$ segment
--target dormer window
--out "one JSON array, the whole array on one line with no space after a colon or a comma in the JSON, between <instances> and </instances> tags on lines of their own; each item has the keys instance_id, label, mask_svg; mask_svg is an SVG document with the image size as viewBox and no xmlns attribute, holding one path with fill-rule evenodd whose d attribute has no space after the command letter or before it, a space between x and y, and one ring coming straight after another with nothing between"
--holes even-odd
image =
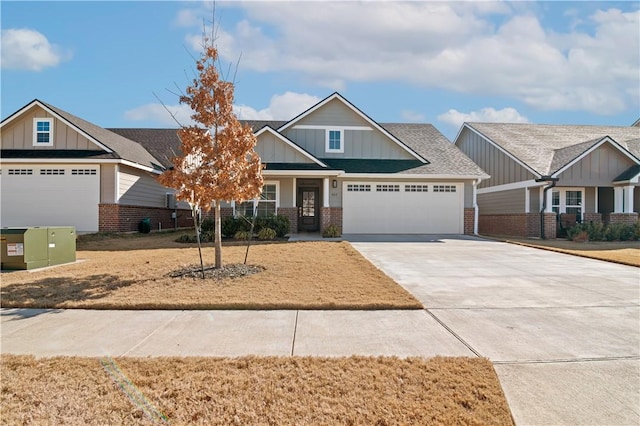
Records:
<instances>
[{"instance_id":1,"label":"dormer window","mask_svg":"<svg viewBox=\"0 0 640 426\"><path fill-rule=\"evenodd\" d=\"M335 129L326 129L326 153L344 153L344 131Z\"/></svg>"},{"instance_id":2,"label":"dormer window","mask_svg":"<svg viewBox=\"0 0 640 426\"><path fill-rule=\"evenodd\" d=\"M53 146L53 118L34 118L33 133L33 146Z\"/></svg>"}]
</instances>

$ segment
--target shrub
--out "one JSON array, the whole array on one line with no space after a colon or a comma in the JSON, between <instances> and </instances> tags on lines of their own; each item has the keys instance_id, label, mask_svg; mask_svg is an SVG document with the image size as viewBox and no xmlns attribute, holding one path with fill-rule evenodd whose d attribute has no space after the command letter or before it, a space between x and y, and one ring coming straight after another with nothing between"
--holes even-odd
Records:
<instances>
[{"instance_id":1,"label":"shrub","mask_svg":"<svg viewBox=\"0 0 640 426\"><path fill-rule=\"evenodd\" d=\"M222 221L221 226L221 231L224 236L229 237L235 236L238 231L249 231L251 226L246 220L240 217L228 217Z\"/></svg>"},{"instance_id":2,"label":"shrub","mask_svg":"<svg viewBox=\"0 0 640 426\"><path fill-rule=\"evenodd\" d=\"M622 241L630 241L634 239L634 226L632 225L625 225L623 224L620 229L620 233L619 238Z\"/></svg>"},{"instance_id":3,"label":"shrub","mask_svg":"<svg viewBox=\"0 0 640 426\"><path fill-rule=\"evenodd\" d=\"M339 228L335 225L330 225L323 231L322 236L325 238L335 238L340 237L341 233Z\"/></svg>"},{"instance_id":4,"label":"shrub","mask_svg":"<svg viewBox=\"0 0 640 426\"><path fill-rule=\"evenodd\" d=\"M640 240L640 221L634 224L633 227L634 240Z\"/></svg>"},{"instance_id":5,"label":"shrub","mask_svg":"<svg viewBox=\"0 0 640 426\"><path fill-rule=\"evenodd\" d=\"M275 230L266 227L261 229L258 233L258 238L261 240L271 240L275 239L277 235Z\"/></svg>"},{"instance_id":6,"label":"shrub","mask_svg":"<svg viewBox=\"0 0 640 426\"><path fill-rule=\"evenodd\" d=\"M615 223L617 224L610 224L606 227L604 235L606 240L609 241L613 241L620 240L623 224Z\"/></svg>"},{"instance_id":7,"label":"shrub","mask_svg":"<svg viewBox=\"0 0 640 426\"><path fill-rule=\"evenodd\" d=\"M270 215L268 216L260 216L256 218L255 226L253 231L258 232L264 228L270 228L276 232L277 237L284 237L289 231L290 222L288 217L280 215Z\"/></svg>"},{"instance_id":8,"label":"shrub","mask_svg":"<svg viewBox=\"0 0 640 426\"><path fill-rule=\"evenodd\" d=\"M589 235L589 240L592 241L602 241L604 238L604 229L605 229L603 224L599 222L595 222L597 223L591 223L587 224L587 228L586 229Z\"/></svg>"},{"instance_id":9,"label":"shrub","mask_svg":"<svg viewBox=\"0 0 640 426\"><path fill-rule=\"evenodd\" d=\"M183 234L175 240L176 242L183 243L193 243L197 242L196 236L195 235Z\"/></svg>"},{"instance_id":10,"label":"shrub","mask_svg":"<svg viewBox=\"0 0 640 426\"><path fill-rule=\"evenodd\" d=\"M587 227L586 225L580 224L576 224L576 225L572 227L567 230L567 238L570 240L575 241L578 236L579 235L584 232L586 231L588 235Z\"/></svg>"},{"instance_id":11,"label":"shrub","mask_svg":"<svg viewBox=\"0 0 640 426\"><path fill-rule=\"evenodd\" d=\"M202 234L204 234L208 232L214 233L215 229L215 223L213 219L211 218L206 218L201 221L200 230Z\"/></svg>"},{"instance_id":12,"label":"shrub","mask_svg":"<svg viewBox=\"0 0 640 426\"><path fill-rule=\"evenodd\" d=\"M242 230L238 230L234 235L234 238L238 240L247 240L250 238L251 234L249 231Z\"/></svg>"}]
</instances>

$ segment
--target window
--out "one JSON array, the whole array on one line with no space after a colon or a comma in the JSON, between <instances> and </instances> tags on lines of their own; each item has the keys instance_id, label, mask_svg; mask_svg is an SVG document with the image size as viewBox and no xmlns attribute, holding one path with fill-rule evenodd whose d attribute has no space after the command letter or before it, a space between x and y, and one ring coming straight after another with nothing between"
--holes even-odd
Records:
<instances>
[{"instance_id":1,"label":"window","mask_svg":"<svg viewBox=\"0 0 640 426\"><path fill-rule=\"evenodd\" d=\"M399 185L392 185L382 184L380 185L376 185L376 191L379 192L399 192Z\"/></svg>"},{"instance_id":2,"label":"window","mask_svg":"<svg viewBox=\"0 0 640 426\"><path fill-rule=\"evenodd\" d=\"M433 192L449 192L453 193L456 192L456 186L454 185L434 185L433 188Z\"/></svg>"},{"instance_id":3,"label":"window","mask_svg":"<svg viewBox=\"0 0 640 426\"><path fill-rule=\"evenodd\" d=\"M33 175L33 170L31 169L9 169L8 172L9 175Z\"/></svg>"},{"instance_id":4,"label":"window","mask_svg":"<svg viewBox=\"0 0 640 426\"><path fill-rule=\"evenodd\" d=\"M350 192L369 192L371 191L371 187L370 185L362 184L348 184L347 187L347 191Z\"/></svg>"},{"instance_id":5,"label":"window","mask_svg":"<svg viewBox=\"0 0 640 426\"><path fill-rule=\"evenodd\" d=\"M95 169L72 169L71 172L72 175L95 175L97 174L97 170Z\"/></svg>"},{"instance_id":6,"label":"window","mask_svg":"<svg viewBox=\"0 0 640 426\"><path fill-rule=\"evenodd\" d=\"M277 192L278 188L277 183L265 183L263 186L262 193L259 200L253 200L240 203L235 203L235 214L249 217L253 216L255 209L257 216L264 216L275 215L277 212ZM257 203L257 211L256 208L256 201Z\"/></svg>"},{"instance_id":7,"label":"window","mask_svg":"<svg viewBox=\"0 0 640 426\"><path fill-rule=\"evenodd\" d=\"M552 192L552 211L558 214L566 213L569 214L575 214L578 221L582 220L583 208L582 209L584 192L582 188L578 189L574 188L566 189L554 189Z\"/></svg>"},{"instance_id":8,"label":"window","mask_svg":"<svg viewBox=\"0 0 640 426\"><path fill-rule=\"evenodd\" d=\"M53 146L53 118L34 118L33 139L33 146Z\"/></svg>"},{"instance_id":9,"label":"window","mask_svg":"<svg viewBox=\"0 0 640 426\"><path fill-rule=\"evenodd\" d=\"M63 169L40 169L40 175L63 175L65 174L65 170Z\"/></svg>"},{"instance_id":10,"label":"window","mask_svg":"<svg viewBox=\"0 0 640 426\"><path fill-rule=\"evenodd\" d=\"M343 133L344 134L343 130L338 130L326 129L326 152L329 153L333 152L334 153L344 153L343 137Z\"/></svg>"},{"instance_id":11,"label":"window","mask_svg":"<svg viewBox=\"0 0 640 426\"><path fill-rule=\"evenodd\" d=\"M428 192L428 185L416 185L413 184L409 185L405 185L405 192Z\"/></svg>"}]
</instances>

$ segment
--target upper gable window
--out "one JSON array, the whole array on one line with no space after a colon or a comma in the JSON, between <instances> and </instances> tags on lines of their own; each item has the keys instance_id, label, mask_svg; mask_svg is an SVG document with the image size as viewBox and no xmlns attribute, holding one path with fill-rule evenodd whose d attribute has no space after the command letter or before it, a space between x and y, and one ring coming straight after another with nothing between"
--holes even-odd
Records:
<instances>
[{"instance_id":1,"label":"upper gable window","mask_svg":"<svg viewBox=\"0 0 640 426\"><path fill-rule=\"evenodd\" d=\"M53 146L53 118L34 118L33 135L33 146Z\"/></svg>"},{"instance_id":2,"label":"upper gable window","mask_svg":"<svg viewBox=\"0 0 640 426\"><path fill-rule=\"evenodd\" d=\"M344 130L328 129L326 131L326 145L325 149L327 153L344 153Z\"/></svg>"}]
</instances>

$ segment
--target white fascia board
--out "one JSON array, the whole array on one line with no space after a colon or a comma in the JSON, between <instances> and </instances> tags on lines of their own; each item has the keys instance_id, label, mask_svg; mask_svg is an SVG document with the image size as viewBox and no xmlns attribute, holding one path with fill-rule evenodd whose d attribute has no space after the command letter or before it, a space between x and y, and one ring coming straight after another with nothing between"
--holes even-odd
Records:
<instances>
[{"instance_id":1,"label":"white fascia board","mask_svg":"<svg viewBox=\"0 0 640 426\"><path fill-rule=\"evenodd\" d=\"M464 175L428 174L430 175L422 174L376 173L345 173L339 176L346 179L390 179L413 180L423 180L427 181L434 180L446 180L450 181L455 180L478 180L480 177L476 175Z\"/></svg>"},{"instance_id":2,"label":"white fascia board","mask_svg":"<svg viewBox=\"0 0 640 426\"><path fill-rule=\"evenodd\" d=\"M485 140L492 145L501 152L533 174L538 177L542 176L541 174L529 166L507 151L499 145L494 142L489 138L471 126L466 123L462 126L468 129L476 134ZM455 144L457 144L457 138ZM461 128L460 134L462 132Z\"/></svg>"},{"instance_id":3,"label":"white fascia board","mask_svg":"<svg viewBox=\"0 0 640 426\"><path fill-rule=\"evenodd\" d=\"M565 171L571 167L607 142L625 156L635 163L640 165L640 160L619 144L609 136L605 136L598 142L567 164L551 175L553 177L557 177Z\"/></svg>"},{"instance_id":4,"label":"white fascia board","mask_svg":"<svg viewBox=\"0 0 640 426\"><path fill-rule=\"evenodd\" d=\"M267 176L276 176L299 177L309 176L330 177L336 177L341 175L342 171L336 170L262 170L262 175L266 177Z\"/></svg>"},{"instance_id":5,"label":"white fascia board","mask_svg":"<svg viewBox=\"0 0 640 426\"><path fill-rule=\"evenodd\" d=\"M528 181L523 181L483 188L478 189L478 194L483 194L497 192L505 191L524 188L529 188L545 186L549 182L537 182L534 180L526 180Z\"/></svg>"},{"instance_id":6,"label":"white fascia board","mask_svg":"<svg viewBox=\"0 0 640 426\"><path fill-rule=\"evenodd\" d=\"M292 126L303 118L335 99L337 99L376 129L382 133L407 152L418 160L427 165L428 161L423 158L382 127L339 94L336 92L317 104L277 129L280 132Z\"/></svg>"},{"instance_id":7,"label":"white fascia board","mask_svg":"<svg viewBox=\"0 0 640 426\"><path fill-rule=\"evenodd\" d=\"M9 123L21 115L27 110L36 105L43 109L56 118L64 123L68 126L72 128L86 138L108 153L112 153L114 151L108 147L104 145L87 133L73 124L68 121L63 117L58 114L39 101L35 100L21 109L10 117L0 125L0 128Z\"/></svg>"},{"instance_id":8,"label":"white fascia board","mask_svg":"<svg viewBox=\"0 0 640 426\"><path fill-rule=\"evenodd\" d=\"M14 159L0 159L0 165L5 164L122 164L145 171L157 174L162 174L162 171L161 171L126 160L118 159L99 159L95 160L87 159L72 159L58 158L54 159L40 158L16 158Z\"/></svg>"},{"instance_id":9,"label":"white fascia board","mask_svg":"<svg viewBox=\"0 0 640 426\"><path fill-rule=\"evenodd\" d=\"M304 150L294 143L270 127L269 126L265 126L255 134L256 138L263 133L268 132L272 134L292 148L303 155L311 160L315 163L323 167L327 168L328 166L312 155Z\"/></svg>"}]
</instances>

